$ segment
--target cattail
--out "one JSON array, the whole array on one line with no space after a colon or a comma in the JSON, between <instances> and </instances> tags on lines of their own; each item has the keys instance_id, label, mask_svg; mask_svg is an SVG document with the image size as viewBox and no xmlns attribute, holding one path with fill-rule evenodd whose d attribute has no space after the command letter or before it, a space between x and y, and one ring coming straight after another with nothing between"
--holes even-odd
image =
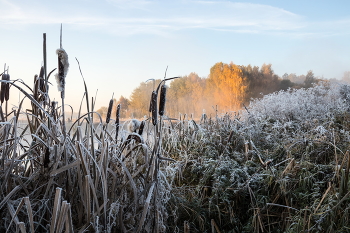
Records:
<instances>
[{"instance_id":1,"label":"cattail","mask_svg":"<svg viewBox=\"0 0 350 233\"><path fill-rule=\"evenodd\" d=\"M116 129L116 134L115 139L117 140L119 129L119 125L120 113L120 109L121 105L119 104L118 104L116 112L116 123L115 121Z\"/></svg>"},{"instance_id":2,"label":"cattail","mask_svg":"<svg viewBox=\"0 0 350 233\"><path fill-rule=\"evenodd\" d=\"M45 88L44 75L44 67L42 66L40 70L40 71L38 79L39 85L38 85L41 92L45 92Z\"/></svg>"},{"instance_id":3,"label":"cattail","mask_svg":"<svg viewBox=\"0 0 350 233\"><path fill-rule=\"evenodd\" d=\"M0 95L0 99L1 103L3 103L5 99L7 102L9 99L9 83L2 82L1 85ZM9 81L10 79L10 75L8 74L3 73L2 76L2 80Z\"/></svg>"},{"instance_id":4,"label":"cattail","mask_svg":"<svg viewBox=\"0 0 350 233\"><path fill-rule=\"evenodd\" d=\"M157 123L157 92L155 91L152 92L151 100L151 104L152 110L151 108L152 116L152 121L153 125L156 125Z\"/></svg>"},{"instance_id":5,"label":"cattail","mask_svg":"<svg viewBox=\"0 0 350 233\"><path fill-rule=\"evenodd\" d=\"M34 98L37 98L38 93L37 89L38 91L38 80L39 78L37 74L35 74L34 77L34 89L33 90L34 94Z\"/></svg>"},{"instance_id":6,"label":"cattail","mask_svg":"<svg viewBox=\"0 0 350 233\"><path fill-rule=\"evenodd\" d=\"M109 103L109 105L106 118L106 124L108 124L109 123L112 110L113 103L113 99L111 99Z\"/></svg>"},{"instance_id":7,"label":"cattail","mask_svg":"<svg viewBox=\"0 0 350 233\"><path fill-rule=\"evenodd\" d=\"M141 136L142 136L145 124L145 121L142 121L139 128L138 134Z\"/></svg>"},{"instance_id":8,"label":"cattail","mask_svg":"<svg viewBox=\"0 0 350 233\"><path fill-rule=\"evenodd\" d=\"M1 86L0 97L1 105L4 101L5 95L5 89L6 89L5 87L6 83L2 82L1 81ZM6 79L6 74L2 74L2 80L6 80L5 77Z\"/></svg>"},{"instance_id":9,"label":"cattail","mask_svg":"<svg viewBox=\"0 0 350 233\"><path fill-rule=\"evenodd\" d=\"M5 93L5 101L8 101L9 99L9 92L10 84L8 83L6 83L5 88L6 86ZM7 81L11 80L10 79L10 75L8 73L7 75Z\"/></svg>"},{"instance_id":10,"label":"cattail","mask_svg":"<svg viewBox=\"0 0 350 233\"><path fill-rule=\"evenodd\" d=\"M44 159L44 167L47 168L50 162L50 151L49 147L46 147L46 149Z\"/></svg>"},{"instance_id":11,"label":"cattail","mask_svg":"<svg viewBox=\"0 0 350 233\"><path fill-rule=\"evenodd\" d=\"M166 85L162 85L161 88L160 96L159 111L159 115L162 116L164 115L164 112L166 100L166 94L167 88L166 90Z\"/></svg>"},{"instance_id":12,"label":"cattail","mask_svg":"<svg viewBox=\"0 0 350 233\"><path fill-rule=\"evenodd\" d=\"M56 74L56 78L57 86L59 91L63 92L65 87L65 79L68 72L69 65L68 60L68 56L65 50L61 48L59 49L57 49L56 52L58 56L58 74Z\"/></svg>"},{"instance_id":13,"label":"cattail","mask_svg":"<svg viewBox=\"0 0 350 233\"><path fill-rule=\"evenodd\" d=\"M55 113L57 102L53 101L51 103L51 115L54 119L55 121L56 119L56 114Z\"/></svg>"}]
</instances>

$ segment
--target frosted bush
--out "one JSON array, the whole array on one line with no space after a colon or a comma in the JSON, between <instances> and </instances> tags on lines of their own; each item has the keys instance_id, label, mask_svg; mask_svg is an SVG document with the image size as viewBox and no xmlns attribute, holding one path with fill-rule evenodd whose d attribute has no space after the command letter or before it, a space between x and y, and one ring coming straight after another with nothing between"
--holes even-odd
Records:
<instances>
[{"instance_id":1,"label":"frosted bush","mask_svg":"<svg viewBox=\"0 0 350 233\"><path fill-rule=\"evenodd\" d=\"M334 114L343 112L348 109L348 102L350 90L349 87L343 84L333 83L321 83L321 84L308 89L290 89L287 91L282 91L267 95L260 99L255 100L250 103L249 110L250 115L246 112L243 113L246 119L263 120L270 119L282 123L293 121L305 122L311 120L325 120L333 118Z\"/></svg>"}]
</instances>

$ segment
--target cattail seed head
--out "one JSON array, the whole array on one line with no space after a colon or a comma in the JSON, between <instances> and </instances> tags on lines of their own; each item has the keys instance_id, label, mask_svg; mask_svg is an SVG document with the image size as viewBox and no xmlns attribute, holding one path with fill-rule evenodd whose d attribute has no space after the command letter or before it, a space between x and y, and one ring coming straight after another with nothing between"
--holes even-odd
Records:
<instances>
[{"instance_id":1,"label":"cattail seed head","mask_svg":"<svg viewBox=\"0 0 350 233\"><path fill-rule=\"evenodd\" d=\"M145 121L141 121L141 122L138 133L141 137L142 136L145 124Z\"/></svg>"},{"instance_id":2,"label":"cattail seed head","mask_svg":"<svg viewBox=\"0 0 350 233\"><path fill-rule=\"evenodd\" d=\"M38 79L39 85L38 85L41 92L45 92L45 88L44 75L44 67L42 66L40 70L40 71Z\"/></svg>"},{"instance_id":3,"label":"cattail seed head","mask_svg":"<svg viewBox=\"0 0 350 233\"><path fill-rule=\"evenodd\" d=\"M51 103L51 115L54 119L55 121L56 119L56 114L55 114L57 102L53 101Z\"/></svg>"},{"instance_id":4,"label":"cattail seed head","mask_svg":"<svg viewBox=\"0 0 350 233\"><path fill-rule=\"evenodd\" d=\"M2 82L1 81L1 85L0 98L1 104L4 102L5 96L6 83ZM5 80L6 76L6 74L2 74L2 80Z\"/></svg>"},{"instance_id":5,"label":"cattail seed head","mask_svg":"<svg viewBox=\"0 0 350 233\"><path fill-rule=\"evenodd\" d=\"M108 124L109 123L112 110L113 104L113 99L111 99L109 103L109 105L106 118L106 124Z\"/></svg>"},{"instance_id":6,"label":"cattail seed head","mask_svg":"<svg viewBox=\"0 0 350 233\"><path fill-rule=\"evenodd\" d=\"M59 49L57 49L56 52L58 56L58 74L55 75L57 84L58 90L62 92L64 90L65 84L65 79L68 72L69 64L68 60L68 56L65 50L61 48Z\"/></svg>"},{"instance_id":7,"label":"cattail seed head","mask_svg":"<svg viewBox=\"0 0 350 233\"><path fill-rule=\"evenodd\" d=\"M8 101L9 99L9 83L2 82L1 85L0 96L0 100L2 104L5 100ZM3 73L2 76L2 80L4 80L9 81L10 79L10 75L8 74Z\"/></svg>"},{"instance_id":8,"label":"cattail seed head","mask_svg":"<svg viewBox=\"0 0 350 233\"><path fill-rule=\"evenodd\" d=\"M164 112L166 100L166 90L167 90L165 85L162 85L161 88L160 96L159 109L159 115L162 116L164 115Z\"/></svg>"},{"instance_id":9,"label":"cattail seed head","mask_svg":"<svg viewBox=\"0 0 350 233\"><path fill-rule=\"evenodd\" d=\"M48 168L50 161L50 151L49 147L46 147L46 149L44 159L44 167L47 168Z\"/></svg>"},{"instance_id":10,"label":"cattail seed head","mask_svg":"<svg viewBox=\"0 0 350 233\"><path fill-rule=\"evenodd\" d=\"M116 116L116 124L119 124L120 116L120 111L121 105L119 104L117 105Z\"/></svg>"},{"instance_id":11,"label":"cattail seed head","mask_svg":"<svg viewBox=\"0 0 350 233\"><path fill-rule=\"evenodd\" d=\"M6 86L5 93L5 101L8 101L9 99L9 94L10 84L8 83L6 83L5 88ZM8 73L7 75L7 81L11 80L10 79L10 75Z\"/></svg>"},{"instance_id":12,"label":"cattail seed head","mask_svg":"<svg viewBox=\"0 0 350 233\"><path fill-rule=\"evenodd\" d=\"M119 104L117 105L116 116L116 123L115 121L116 129L116 134L115 138L117 141L119 129L120 115L120 109L121 105Z\"/></svg>"},{"instance_id":13,"label":"cattail seed head","mask_svg":"<svg viewBox=\"0 0 350 233\"><path fill-rule=\"evenodd\" d=\"M157 123L157 92L155 91L152 92L151 100L151 104L152 110L151 108L152 116L152 121L153 125L156 125Z\"/></svg>"}]
</instances>

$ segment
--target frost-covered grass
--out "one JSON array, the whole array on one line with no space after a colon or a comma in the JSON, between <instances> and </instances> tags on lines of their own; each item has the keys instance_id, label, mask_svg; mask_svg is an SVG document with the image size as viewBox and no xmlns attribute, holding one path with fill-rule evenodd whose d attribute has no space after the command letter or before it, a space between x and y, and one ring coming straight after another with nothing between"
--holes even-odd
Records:
<instances>
[{"instance_id":1,"label":"frost-covered grass","mask_svg":"<svg viewBox=\"0 0 350 233\"><path fill-rule=\"evenodd\" d=\"M170 159L160 156L162 149L159 134L161 128L155 127L148 120L134 128L139 131L131 134L116 133L124 127L119 127L119 115L104 121L94 110L94 105L90 104L87 91L85 92L87 113L79 111L77 120L68 125L58 103L51 101L44 85L39 85L43 79L42 73L36 79L33 90L19 80L11 81L3 79L1 83L8 83L11 88L18 88L31 102L31 108L25 110L21 108L23 100L8 114L0 108L0 232L106 232L166 232L168 214L165 206L170 197L171 187L165 177L165 161ZM26 123L18 124L20 118L27 118ZM139 135L146 135L150 140L146 140ZM148 132L143 134L141 127Z\"/></svg>"},{"instance_id":2,"label":"frost-covered grass","mask_svg":"<svg viewBox=\"0 0 350 233\"><path fill-rule=\"evenodd\" d=\"M176 173L172 179L173 184L172 197L170 201L168 225L172 231L181 231L189 227L192 232L209 232L216 227L222 232L345 232L349 230L349 171L350 161L348 152L350 131L349 122L350 117L348 97L350 93L348 86L324 83L309 89L291 90L268 95L261 99L253 101L248 108L237 115L212 116L208 121L199 123L197 128L189 127L188 121L181 121L167 129L168 134L163 140L163 146L169 156L177 160L167 168Z\"/></svg>"},{"instance_id":3,"label":"frost-covered grass","mask_svg":"<svg viewBox=\"0 0 350 233\"><path fill-rule=\"evenodd\" d=\"M338 84L324 83L309 89L289 90L268 95L252 103L242 112L208 117L198 123L181 115L178 120L170 119L163 115L166 91L165 86L152 93L150 118L141 122L134 121L133 127L119 125L119 109L115 117L111 116L111 100L106 120L101 118L90 101L85 82L85 100L80 108L77 120L67 124L64 112L64 92L61 107L57 102L51 101L47 91L48 77L42 66L39 76L35 76L35 87L31 88L20 80L9 80L8 74L2 73L0 117L0 232L213 232L350 232L350 201L349 182L350 156L348 151L350 136L350 87ZM22 99L10 113L7 107L9 88L18 88L31 103L31 108L23 110ZM26 124L19 124L19 118L27 118ZM118 132L124 128L129 128L129 133ZM63 80L59 84L70 85ZM86 114L81 110L86 107Z\"/></svg>"}]
</instances>

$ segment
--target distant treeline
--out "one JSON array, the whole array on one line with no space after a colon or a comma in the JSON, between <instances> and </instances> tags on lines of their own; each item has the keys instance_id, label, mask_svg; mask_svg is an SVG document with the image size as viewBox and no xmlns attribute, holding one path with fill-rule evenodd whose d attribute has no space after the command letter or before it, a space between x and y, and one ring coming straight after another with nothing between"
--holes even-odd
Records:
<instances>
[{"instance_id":1,"label":"distant treeline","mask_svg":"<svg viewBox=\"0 0 350 233\"><path fill-rule=\"evenodd\" d=\"M285 74L281 77L274 73L271 64L263 64L261 67L248 65L237 65L233 63L227 64L220 62L211 67L209 76L205 78L198 76L195 72L174 80L168 83L166 110L166 114L170 117L177 117L179 113L193 114L196 118L200 117L203 112L210 113L218 106L218 111L234 111L240 109L244 104L248 104L252 98L259 98L265 95L273 92L290 88L307 88L318 82L320 78L315 77L312 71L308 71L306 75ZM132 93L129 99L122 96L117 101L115 98L114 113L117 104L121 104L121 117L127 117L140 118L148 114L151 93L160 83L161 79L157 79L141 83ZM102 107L98 111L101 115L105 115L107 111L107 107Z\"/></svg>"}]
</instances>

